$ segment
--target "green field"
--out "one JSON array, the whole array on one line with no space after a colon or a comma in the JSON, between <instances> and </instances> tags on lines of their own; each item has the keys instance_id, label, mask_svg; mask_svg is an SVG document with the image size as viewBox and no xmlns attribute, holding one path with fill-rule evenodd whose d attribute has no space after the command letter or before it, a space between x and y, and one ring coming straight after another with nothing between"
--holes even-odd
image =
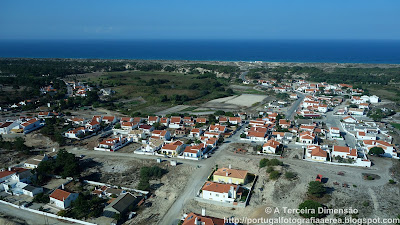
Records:
<instances>
[{"instance_id":1,"label":"green field","mask_svg":"<svg viewBox=\"0 0 400 225\"><path fill-rule=\"evenodd\" d=\"M200 104L213 99L232 95L233 91L228 88L229 79L222 78L216 78L214 74L185 74L170 72L152 72L131 71L127 72L111 72L95 77L83 78L92 85L98 85L102 88L111 88L117 92L112 98L117 102L118 109L129 108L132 110L138 110L155 105L162 107L168 107L179 104L187 104L191 105ZM144 98L145 102L139 102L134 100L130 101L128 100L140 98ZM122 100L125 104L120 104Z\"/></svg>"},{"instance_id":2,"label":"green field","mask_svg":"<svg viewBox=\"0 0 400 225\"><path fill-rule=\"evenodd\" d=\"M399 130L400 130L400 124L396 123L391 123L392 126Z\"/></svg>"}]
</instances>

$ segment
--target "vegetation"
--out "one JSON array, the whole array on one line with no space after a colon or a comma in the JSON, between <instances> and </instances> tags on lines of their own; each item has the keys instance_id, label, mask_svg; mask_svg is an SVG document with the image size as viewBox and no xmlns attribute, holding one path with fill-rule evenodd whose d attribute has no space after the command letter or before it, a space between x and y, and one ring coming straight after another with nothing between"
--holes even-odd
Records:
<instances>
[{"instance_id":1,"label":"vegetation","mask_svg":"<svg viewBox=\"0 0 400 225\"><path fill-rule=\"evenodd\" d=\"M298 176L293 172L287 171L285 174L285 178L289 180L294 179Z\"/></svg>"},{"instance_id":2,"label":"vegetation","mask_svg":"<svg viewBox=\"0 0 400 225\"><path fill-rule=\"evenodd\" d=\"M274 170L275 169L271 166L268 166L266 172L269 173L273 172Z\"/></svg>"},{"instance_id":3,"label":"vegetation","mask_svg":"<svg viewBox=\"0 0 400 225\"><path fill-rule=\"evenodd\" d=\"M278 171L273 171L269 174L269 178L272 180L277 180L281 175L282 174Z\"/></svg>"},{"instance_id":4,"label":"vegetation","mask_svg":"<svg viewBox=\"0 0 400 225\"><path fill-rule=\"evenodd\" d=\"M29 147L25 145L25 141L22 137L18 137L13 141L7 141L3 140L2 136L0 134L0 147L1 149L12 150L16 151L21 152L28 155L30 154L31 147Z\"/></svg>"},{"instance_id":5,"label":"vegetation","mask_svg":"<svg viewBox=\"0 0 400 225\"><path fill-rule=\"evenodd\" d=\"M378 156L383 154L386 152L380 147L374 147L370 149L368 153L370 155L378 155Z\"/></svg>"},{"instance_id":6,"label":"vegetation","mask_svg":"<svg viewBox=\"0 0 400 225\"><path fill-rule=\"evenodd\" d=\"M326 189L322 183L318 181L312 181L309 183L308 190L308 194L309 194L316 197L320 198L321 197L325 194L326 190Z\"/></svg>"},{"instance_id":7,"label":"vegetation","mask_svg":"<svg viewBox=\"0 0 400 225\"><path fill-rule=\"evenodd\" d=\"M167 173L167 171L157 166L152 166L154 167L142 167L140 171L140 181L138 185L138 189L143 190L149 190L150 188L150 182L149 184L150 179L158 179L162 177L163 175Z\"/></svg>"},{"instance_id":8,"label":"vegetation","mask_svg":"<svg viewBox=\"0 0 400 225\"><path fill-rule=\"evenodd\" d=\"M277 159L272 159L267 162L267 166L282 166L283 164L283 162Z\"/></svg>"},{"instance_id":9,"label":"vegetation","mask_svg":"<svg viewBox=\"0 0 400 225\"><path fill-rule=\"evenodd\" d=\"M48 203L50 202L49 195L47 195L43 193L38 193L40 194L35 195L33 199L33 202L40 203Z\"/></svg>"},{"instance_id":10,"label":"vegetation","mask_svg":"<svg viewBox=\"0 0 400 225\"><path fill-rule=\"evenodd\" d=\"M38 168L35 170L37 174L37 180L34 181L35 183L40 184L42 183L47 175L59 175L64 178L69 177L79 178L81 170L79 163L79 159L76 158L74 154L68 152L64 149L60 149L55 160L51 160L43 161L39 164Z\"/></svg>"},{"instance_id":11,"label":"vegetation","mask_svg":"<svg viewBox=\"0 0 400 225\"><path fill-rule=\"evenodd\" d=\"M267 164L269 160L266 158L264 158L260 160L259 164L259 168L263 168L263 167L267 166Z\"/></svg>"},{"instance_id":12,"label":"vegetation","mask_svg":"<svg viewBox=\"0 0 400 225\"><path fill-rule=\"evenodd\" d=\"M95 195L91 195L91 194L87 192L84 192L79 194L78 198L73 202L71 206L72 206L70 210L67 211L65 216L80 219L84 218L85 219L89 218L98 217L102 215L106 200Z\"/></svg>"},{"instance_id":13,"label":"vegetation","mask_svg":"<svg viewBox=\"0 0 400 225\"><path fill-rule=\"evenodd\" d=\"M312 218L312 217L316 218L320 218L324 216L323 214L319 214L317 210L323 206L319 203L315 201L311 200L307 200L305 201L299 205L299 209L305 213L300 213L300 217L301 216L305 218Z\"/></svg>"}]
</instances>

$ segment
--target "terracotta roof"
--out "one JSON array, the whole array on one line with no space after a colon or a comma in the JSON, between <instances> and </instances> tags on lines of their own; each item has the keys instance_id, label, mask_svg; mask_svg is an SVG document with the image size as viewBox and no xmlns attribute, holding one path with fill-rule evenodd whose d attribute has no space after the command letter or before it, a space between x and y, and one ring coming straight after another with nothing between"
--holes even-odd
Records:
<instances>
[{"instance_id":1,"label":"terracotta roof","mask_svg":"<svg viewBox=\"0 0 400 225\"><path fill-rule=\"evenodd\" d=\"M206 123L207 119L205 118L196 118L196 122L199 123Z\"/></svg>"},{"instance_id":2,"label":"terracotta roof","mask_svg":"<svg viewBox=\"0 0 400 225\"><path fill-rule=\"evenodd\" d=\"M268 146L273 148L277 148L280 144L281 143L272 139L268 140L263 146L264 147L268 147Z\"/></svg>"},{"instance_id":3,"label":"terracotta roof","mask_svg":"<svg viewBox=\"0 0 400 225\"><path fill-rule=\"evenodd\" d=\"M327 157L327 152L321 149L320 146L313 146L309 148L312 149L311 155L313 156L326 157Z\"/></svg>"},{"instance_id":4,"label":"terracotta roof","mask_svg":"<svg viewBox=\"0 0 400 225\"><path fill-rule=\"evenodd\" d=\"M233 187L236 191L237 185L231 184L218 183L214 182L207 181L202 188L203 191L207 191L221 193L227 193L229 192L231 187L233 186Z\"/></svg>"},{"instance_id":5,"label":"terracotta roof","mask_svg":"<svg viewBox=\"0 0 400 225\"><path fill-rule=\"evenodd\" d=\"M191 213L188 214L184 221L182 225L193 225L195 222L197 217L197 221L203 225L224 225L225 223L223 219L211 217L206 216L202 216L191 212Z\"/></svg>"},{"instance_id":6,"label":"terracotta roof","mask_svg":"<svg viewBox=\"0 0 400 225\"><path fill-rule=\"evenodd\" d=\"M63 201L68 198L68 197L71 193L60 189L56 189L50 196L50 198L53 198L58 200Z\"/></svg>"},{"instance_id":7,"label":"terracotta roof","mask_svg":"<svg viewBox=\"0 0 400 225\"><path fill-rule=\"evenodd\" d=\"M4 171L0 172L0 178L3 178L16 173L15 171Z\"/></svg>"},{"instance_id":8,"label":"terracotta roof","mask_svg":"<svg viewBox=\"0 0 400 225\"><path fill-rule=\"evenodd\" d=\"M214 172L214 175L222 176L226 177L226 172L228 175L227 177L231 177L235 178L244 179L246 176L248 172L247 170L241 170L225 168L221 168Z\"/></svg>"},{"instance_id":9,"label":"terracotta roof","mask_svg":"<svg viewBox=\"0 0 400 225\"><path fill-rule=\"evenodd\" d=\"M350 147L342 146L335 146L337 145L333 146L333 151L337 152L350 153Z\"/></svg>"},{"instance_id":10,"label":"terracotta roof","mask_svg":"<svg viewBox=\"0 0 400 225\"><path fill-rule=\"evenodd\" d=\"M265 133L263 132L253 132L249 131L247 136L252 137L260 137L264 138L265 137Z\"/></svg>"}]
</instances>

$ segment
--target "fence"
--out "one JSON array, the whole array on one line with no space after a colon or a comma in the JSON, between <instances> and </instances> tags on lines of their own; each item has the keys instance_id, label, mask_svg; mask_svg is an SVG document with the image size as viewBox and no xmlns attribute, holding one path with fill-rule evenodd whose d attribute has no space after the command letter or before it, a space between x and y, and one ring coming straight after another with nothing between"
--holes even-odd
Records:
<instances>
[{"instance_id":1,"label":"fence","mask_svg":"<svg viewBox=\"0 0 400 225\"><path fill-rule=\"evenodd\" d=\"M86 180L85 180L82 182L94 185L102 186L106 186L111 187L118 188L118 186L111 185L104 183L92 181ZM132 191L140 193L147 195L150 192L146 191L135 189L125 187L121 187L121 189L125 190Z\"/></svg>"},{"instance_id":2,"label":"fence","mask_svg":"<svg viewBox=\"0 0 400 225\"><path fill-rule=\"evenodd\" d=\"M26 208L25 207L16 205L2 200L0 200L0 203L8 205L15 208L28 211L34 213L50 217L57 219L59 219L81 224L88 225L96 225L96 224L79 220L71 218L58 216L58 215L53 214L37 210Z\"/></svg>"}]
</instances>

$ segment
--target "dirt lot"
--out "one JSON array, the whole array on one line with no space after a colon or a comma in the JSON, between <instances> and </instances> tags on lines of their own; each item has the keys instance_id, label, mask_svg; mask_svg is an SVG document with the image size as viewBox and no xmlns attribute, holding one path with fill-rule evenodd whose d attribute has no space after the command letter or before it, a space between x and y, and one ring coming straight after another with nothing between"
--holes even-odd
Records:
<instances>
[{"instance_id":1,"label":"dirt lot","mask_svg":"<svg viewBox=\"0 0 400 225\"><path fill-rule=\"evenodd\" d=\"M151 187L155 189L151 198L147 201L152 203L152 207L144 207L140 209L137 216L133 220L126 222L129 224L152 224L160 220L178 196L180 191L185 187L188 181L188 178L195 167L184 164L179 164L175 167L172 167L167 161L157 164L155 158L154 160L126 159L119 157L108 157L94 157L90 159L84 159L84 165L86 169L83 174L89 180L97 181L120 186L134 188L138 185L140 176L139 173L141 167L157 165L169 171L159 180L154 180L150 181Z\"/></svg>"},{"instance_id":2,"label":"dirt lot","mask_svg":"<svg viewBox=\"0 0 400 225\"><path fill-rule=\"evenodd\" d=\"M190 212L201 213L202 208L206 209L208 215L218 217L227 217L234 216L238 217L247 216L253 218L257 218L261 217L265 218L282 216L296 218L300 217L297 215L265 214L265 207L279 208L280 210L284 207L296 209L300 203L307 199L313 199L331 208L339 209L352 207L358 209L360 218L364 217L369 218L377 217L386 218L393 218L397 217L400 207L396 199L399 194L400 168L400 161L382 158L372 159L377 166L371 169L342 167L306 162L301 160L289 159L285 158L281 159L284 163L283 167L275 167L275 170L281 171L282 175L276 182L269 179L265 168L258 169L259 161L262 157L249 155L243 156L239 154L230 153L220 159L218 164L220 167L225 166L229 162L234 168L245 169L260 176L259 177L248 205L245 209L234 209L230 207L215 206L211 204L199 203L194 200L190 201L184 208L181 214ZM319 172L328 179L325 185L327 188L327 194L322 198L316 199L306 194L309 181L313 181ZM363 173L378 174L380 178L371 181L363 179ZM286 179L283 175L287 171L292 171L297 174L297 178L293 180ZM389 184L388 179L394 179L398 184ZM345 171L344 176L337 175L338 171ZM349 184L348 188L342 187L343 182ZM393 177L390 171L396 171ZM338 182L340 185L334 185L333 182ZM336 215L327 215L332 218Z\"/></svg>"},{"instance_id":3,"label":"dirt lot","mask_svg":"<svg viewBox=\"0 0 400 225\"><path fill-rule=\"evenodd\" d=\"M233 96L222 98L212 100L204 104L203 103L203 107L214 108L225 108L230 109L228 108L236 109L239 107L250 107L254 104L262 101L268 96L264 95L244 94L237 96Z\"/></svg>"}]
</instances>

